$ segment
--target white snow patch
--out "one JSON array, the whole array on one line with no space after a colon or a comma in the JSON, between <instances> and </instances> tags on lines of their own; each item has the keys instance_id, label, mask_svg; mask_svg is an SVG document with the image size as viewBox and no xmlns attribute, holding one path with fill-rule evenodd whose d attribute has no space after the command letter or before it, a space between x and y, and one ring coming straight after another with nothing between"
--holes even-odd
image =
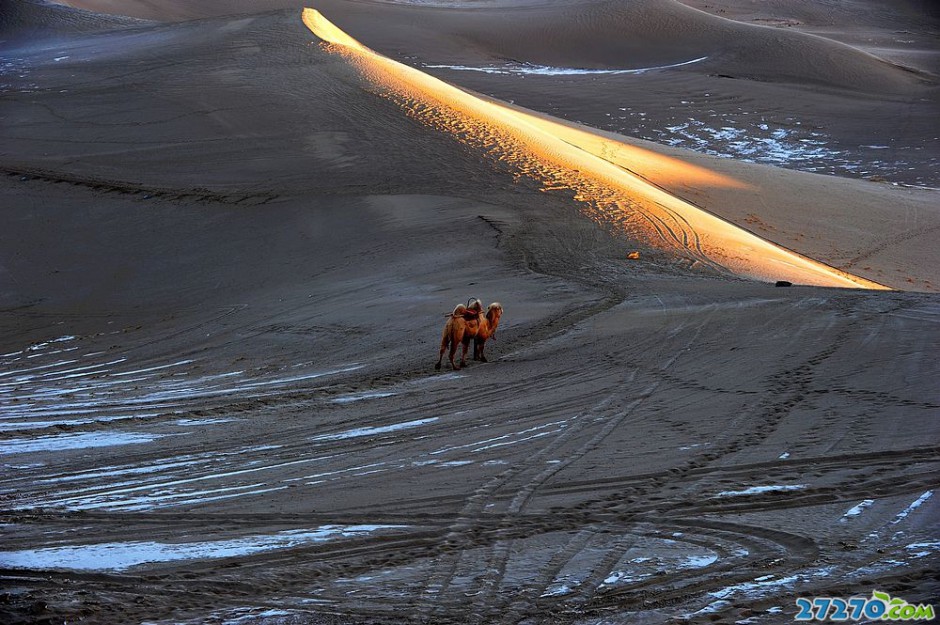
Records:
<instances>
[{"instance_id":1,"label":"white snow patch","mask_svg":"<svg viewBox=\"0 0 940 625\"><path fill-rule=\"evenodd\" d=\"M267 619L277 617L290 617L299 613L292 611L277 609L246 608L244 609L236 609L231 611L231 617L226 617L221 621L221 625L244 625L252 622L256 622L260 619Z\"/></svg>"},{"instance_id":2,"label":"white snow patch","mask_svg":"<svg viewBox=\"0 0 940 625\"><path fill-rule=\"evenodd\" d=\"M539 433L518 439L504 442L495 443L472 449L471 452L476 453L490 449L511 445L530 440L539 438L562 431L567 426L562 426L557 429Z\"/></svg>"},{"instance_id":3,"label":"white snow patch","mask_svg":"<svg viewBox=\"0 0 940 625\"><path fill-rule=\"evenodd\" d=\"M703 568L712 564L718 560L718 556L715 554L708 554L710 555L689 556L679 563L678 568L687 569Z\"/></svg>"},{"instance_id":4,"label":"white snow patch","mask_svg":"<svg viewBox=\"0 0 940 625\"><path fill-rule=\"evenodd\" d=\"M866 499L846 511L842 518L840 520L844 523L846 519L860 515L865 509L871 506L874 502L874 500Z\"/></svg>"},{"instance_id":5,"label":"white snow patch","mask_svg":"<svg viewBox=\"0 0 940 625\"><path fill-rule=\"evenodd\" d=\"M535 426L527 429L498 436L466 444L442 448L431 452L429 455L437 455L457 450L469 448L474 453L495 447L503 446L513 444L534 438L561 431L569 419L564 419ZM493 443L496 441L505 441L515 436L519 436L554 426L561 426L550 432L519 438L515 440L487 445L485 443Z\"/></svg>"},{"instance_id":6,"label":"white snow patch","mask_svg":"<svg viewBox=\"0 0 940 625\"><path fill-rule=\"evenodd\" d=\"M228 540L185 543L164 543L147 541L106 543L45 548L15 551L0 551L0 564L11 568L28 569L49 569L122 571L141 564L147 563L245 556L264 551L291 548L299 545L360 536L379 530L400 529L408 526L392 525L325 525L313 530L289 530L270 535L260 535Z\"/></svg>"},{"instance_id":7,"label":"white snow patch","mask_svg":"<svg viewBox=\"0 0 940 625\"><path fill-rule=\"evenodd\" d=\"M434 69L447 69L461 71L472 71L492 74L515 75L523 74L552 76L569 75L605 75L642 74L652 71L669 69L688 65L704 61L709 57L705 56L690 60L672 64L642 68L626 69L602 69L566 68L524 63L515 63L498 66L471 66L438 64L434 65L425 63L424 67Z\"/></svg>"},{"instance_id":8,"label":"white snow patch","mask_svg":"<svg viewBox=\"0 0 940 625\"><path fill-rule=\"evenodd\" d=\"M189 359L169 364L122 372L111 374L111 377L122 377L142 373L166 369L192 363L195 360Z\"/></svg>"},{"instance_id":9,"label":"white snow patch","mask_svg":"<svg viewBox=\"0 0 940 625\"><path fill-rule=\"evenodd\" d=\"M27 351L35 351L43 349L46 347L55 343L72 341L78 337L71 335L66 335L61 337L49 340L45 342L37 343L30 345L27 349Z\"/></svg>"},{"instance_id":10,"label":"white snow patch","mask_svg":"<svg viewBox=\"0 0 940 625\"><path fill-rule=\"evenodd\" d=\"M571 587L566 584L555 584L544 592L540 597L549 597L565 595L569 594L574 591Z\"/></svg>"},{"instance_id":11,"label":"white snow patch","mask_svg":"<svg viewBox=\"0 0 940 625\"><path fill-rule=\"evenodd\" d=\"M774 576L764 576L756 578L750 582L729 586L719 590L707 593L709 595L717 599L723 600L735 595L742 594L752 599L771 592L777 592L781 587L788 588L798 583L806 582L819 577L827 577L833 572L834 567L821 567L781 578L774 578Z\"/></svg>"},{"instance_id":12,"label":"white snow patch","mask_svg":"<svg viewBox=\"0 0 940 625\"><path fill-rule=\"evenodd\" d=\"M110 465L91 471L84 471L71 474L55 476L36 480L41 483L69 482L81 480L86 480L105 477L112 481L114 477L126 475L148 474L181 467L191 466L208 461L208 455L205 459L194 456L183 456L178 459L171 461L158 462L152 465L139 466L129 465Z\"/></svg>"},{"instance_id":13,"label":"white snow patch","mask_svg":"<svg viewBox=\"0 0 940 625\"><path fill-rule=\"evenodd\" d=\"M42 451L59 451L67 449L77 449L148 443L171 434L163 434L88 432L89 433L65 434L33 438L8 439L4 441L0 447L0 455L24 453Z\"/></svg>"},{"instance_id":14,"label":"white snow patch","mask_svg":"<svg viewBox=\"0 0 940 625\"><path fill-rule=\"evenodd\" d=\"M616 571L611 573L608 577L604 579L602 585L626 584L638 582L651 577L651 574L641 574L632 576L626 571Z\"/></svg>"},{"instance_id":15,"label":"white snow patch","mask_svg":"<svg viewBox=\"0 0 940 625\"><path fill-rule=\"evenodd\" d=\"M455 467L469 465L474 464L475 461L469 460L459 460L455 461L442 462L438 465L441 467Z\"/></svg>"},{"instance_id":16,"label":"white snow patch","mask_svg":"<svg viewBox=\"0 0 940 625\"><path fill-rule=\"evenodd\" d=\"M332 402L342 404L354 402L371 399L377 399L395 396L397 393L389 392L369 392L363 393L342 396L334 399Z\"/></svg>"},{"instance_id":17,"label":"white snow patch","mask_svg":"<svg viewBox=\"0 0 940 625\"><path fill-rule=\"evenodd\" d=\"M142 413L131 415L116 415L103 417L89 418L69 419L49 421L0 421L0 431L8 431L41 429L65 425L70 426L81 425L85 425L93 423L101 423L131 419L141 419L154 417L159 415L159 413ZM76 411L79 413L93 411Z\"/></svg>"},{"instance_id":18,"label":"white snow patch","mask_svg":"<svg viewBox=\"0 0 940 625\"><path fill-rule=\"evenodd\" d=\"M310 441L323 441L344 439L361 437L387 433L406 429L410 429L438 421L439 417L433 417L422 419L384 426L357 428L333 434L328 434L312 437Z\"/></svg>"},{"instance_id":19,"label":"white snow patch","mask_svg":"<svg viewBox=\"0 0 940 625\"><path fill-rule=\"evenodd\" d=\"M333 375L340 373L346 373L364 368L365 365L356 364L337 369L314 373L302 375L279 378L252 383L244 384L241 388L252 388L262 386L277 385L323 377Z\"/></svg>"},{"instance_id":20,"label":"white snow patch","mask_svg":"<svg viewBox=\"0 0 940 625\"><path fill-rule=\"evenodd\" d=\"M68 506L73 509L91 510L100 509L134 511L142 511L160 507L178 506L192 504L201 504L207 502L246 496L253 496L287 489L288 485L265 488L259 488L267 485L263 482L238 486L221 488L146 496L124 498L116 501L101 498L96 503L94 497L88 497L81 506Z\"/></svg>"},{"instance_id":21,"label":"white snow patch","mask_svg":"<svg viewBox=\"0 0 940 625\"><path fill-rule=\"evenodd\" d=\"M237 419L225 418L215 418L193 419L183 418L185 419L180 419L175 422L176 425L185 427L192 426L199 426L210 425L233 422Z\"/></svg>"},{"instance_id":22,"label":"white snow patch","mask_svg":"<svg viewBox=\"0 0 940 625\"><path fill-rule=\"evenodd\" d=\"M767 492L779 492L800 490L801 489L806 488L807 485L803 484L797 485L777 485L757 486L738 491L725 491L719 492L717 496L721 497L728 496L740 496L764 493Z\"/></svg>"},{"instance_id":23,"label":"white snow patch","mask_svg":"<svg viewBox=\"0 0 940 625\"><path fill-rule=\"evenodd\" d=\"M906 546L905 549L913 552L911 555L916 558L927 557L940 549L940 542L923 542L921 543L913 543Z\"/></svg>"},{"instance_id":24,"label":"white snow patch","mask_svg":"<svg viewBox=\"0 0 940 625\"><path fill-rule=\"evenodd\" d=\"M916 500L910 504L910 505L897 515L895 519L891 521L891 526L899 523L924 503L932 497L934 491L926 491Z\"/></svg>"},{"instance_id":25,"label":"white snow patch","mask_svg":"<svg viewBox=\"0 0 940 625\"><path fill-rule=\"evenodd\" d=\"M693 613L686 616L689 617L713 613L718 612L730 606L731 602L724 600L718 600Z\"/></svg>"}]
</instances>

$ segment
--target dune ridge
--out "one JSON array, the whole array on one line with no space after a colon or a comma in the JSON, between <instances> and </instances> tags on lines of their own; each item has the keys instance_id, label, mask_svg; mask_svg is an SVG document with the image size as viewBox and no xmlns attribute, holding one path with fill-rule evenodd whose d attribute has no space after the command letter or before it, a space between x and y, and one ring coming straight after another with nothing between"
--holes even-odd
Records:
<instances>
[{"instance_id":1,"label":"dune ridge","mask_svg":"<svg viewBox=\"0 0 940 625\"><path fill-rule=\"evenodd\" d=\"M12 41L26 40L63 34L86 34L126 28L138 27L150 23L146 20L126 16L97 13L83 8L51 3L44 0L18 0L17 2L5 3L0 11L0 36Z\"/></svg>"},{"instance_id":2,"label":"dune ridge","mask_svg":"<svg viewBox=\"0 0 940 625\"><path fill-rule=\"evenodd\" d=\"M600 0L574 3L562 2L410 2L322 0L319 9L340 9L355 21L375 17L394 25L393 30L402 42L415 37L437 39L449 62L457 62L470 51L482 52L494 59L511 59L552 66L570 63L583 68L608 68L629 58L640 66L664 65L708 55L713 59L710 70L758 81L812 84L861 92L906 93L913 84L931 77L913 73L860 48L806 32L784 31L756 23L737 22L696 9L676 0L633 0L629 3ZM172 21L248 13L258 10L259 0L206 0L196 3L179 0L165 0L156 5L145 0L59 0L67 5L101 12ZM263 0L265 11L304 6L301 0ZM550 21L528 19L527 15L536 5L541 16L550 16ZM441 17L459 12L462 19L450 21ZM428 25L444 26L441 31L427 32ZM373 48L389 53L381 44Z\"/></svg>"},{"instance_id":3,"label":"dune ridge","mask_svg":"<svg viewBox=\"0 0 940 625\"><path fill-rule=\"evenodd\" d=\"M337 27L316 9L306 8L301 18L314 35L347 55L371 81L388 89L393 98L408 106L405 100L423 103L411 111L438 126L448 128L467 143L499 153L496 157L543 183L548 190L570 189L578 200L588 203L593 217L623 226L633 237L642 232L649 243L689 259L690 263L762 280L782 280L820 286L879 289L887 287L805 257L763 239L669 193L626 170L614 141L491 100L486 100L374 52ZM716 175L717 184L736 185L735 181ZM494 148L496 132L500 148Z\"/></svg>"}]
</instances>

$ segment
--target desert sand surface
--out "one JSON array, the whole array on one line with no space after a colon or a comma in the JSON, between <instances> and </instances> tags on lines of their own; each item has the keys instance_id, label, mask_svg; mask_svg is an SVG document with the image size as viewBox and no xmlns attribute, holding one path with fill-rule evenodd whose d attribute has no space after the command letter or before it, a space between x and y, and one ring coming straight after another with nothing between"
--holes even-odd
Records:
<instances>
[{"instance_id":1,"label":"desert sand surface","mask_svg":"<svg viewBox=\"0 0 940 625\"><path fill-rule=\"evenodd\" d=\"M867 596L876 591L938 607L940 420L940 190L936 11L926 2L576 1L383 2L326 0L309 7L336 29L329 36L300 1L26 0L0 5L0 166L0 623L306 624L367 623L789 623L797 613L796 598ZM484 362L434 370L446 314L471 297L501 302L506 311Z\"/></svg>"}]
</instances>

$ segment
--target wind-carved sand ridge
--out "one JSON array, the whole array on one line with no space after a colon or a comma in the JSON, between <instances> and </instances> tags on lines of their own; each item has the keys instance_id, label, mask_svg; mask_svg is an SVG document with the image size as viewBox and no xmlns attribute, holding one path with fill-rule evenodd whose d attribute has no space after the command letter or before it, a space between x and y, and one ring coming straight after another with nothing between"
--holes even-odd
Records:
<instances>
[{"instance_id":1,"label":"wind-carved sand ridge","mask_svg":"<svg viewBox=\"0 0 940 625\"><path fill-rule=\"evenodd\" d=\"M640 148L628 146L567 123L464 90L372 51L344 32L313 8L303 10L303 23L334 52L341 54L359 69L367 80L385 90L383 94L406 108L409 114L432 126L449 133L512 168L515 174L531 177L543 184L543 190L567 190L587 206L587 213L596 220L622 228L629 235L684 258L694 265L766 281L785 280L795 283L828 287L882 289L888 287L840 270L777 245L728 222L668 192L628 170L631 160L654 157ZM742 182L672 158L671 166L705 185L744 188Z\"/></svg>"}]
</instances>

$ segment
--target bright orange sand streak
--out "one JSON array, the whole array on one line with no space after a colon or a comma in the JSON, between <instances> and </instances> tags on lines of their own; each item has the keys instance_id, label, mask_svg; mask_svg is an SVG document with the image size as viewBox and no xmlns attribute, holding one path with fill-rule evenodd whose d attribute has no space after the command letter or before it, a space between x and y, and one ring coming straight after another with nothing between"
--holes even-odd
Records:
<instances>
[{"instance_id":1,"label":"bright orange sand streak","mask_svg":"<svg viewBox=\"0 0 940 625\"><path fill-rule=\"evenodd\" d=\"M335 26L318 11L308 8L303 11L303 22L317 37L333 46L357 66L370 81L391 91L390 96L405 104L412 103L411 113L518 168L522 173L542 181L547 189L573 189L576 198L590 205L597 220L622 225L630 234L643 236L654 246L668 249L696 263L763 280L786 280L796 283L833 287L887 289L883 285L858 277L803 256L765 240L675 196L623 168L644 151L550 118L474 95L409 66L397 62L372 51ZM746 186L730 178L671 158L670 165L681 178L715 186ZM661 162L667 157L652 155Z\"/></svg>"}]
</instances>

